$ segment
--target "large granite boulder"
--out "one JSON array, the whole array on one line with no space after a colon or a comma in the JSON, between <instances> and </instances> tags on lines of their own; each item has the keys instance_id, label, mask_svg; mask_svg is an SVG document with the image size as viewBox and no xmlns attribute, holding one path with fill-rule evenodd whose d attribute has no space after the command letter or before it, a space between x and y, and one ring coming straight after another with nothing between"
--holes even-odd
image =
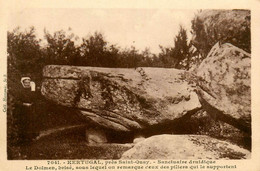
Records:
<instances>
[{"instance_id":1,"label":"large granite boulder","mask_svg":"<svg viewBox=\"0 0 260 171\"><path fill-rule=\"evenodd\" d=\"M251 56L246 52L228 43L220 45L218 42L211 50L206 58L195 71L197 78L197 92L201 103L204 109L215 118L221 120L234 126L245 132L250 133L251 129L251 76L250 72L251 68Z\"/></svg>"},{"instance_id":2,"label":"large granite boulder","mask_svg":"<svg viewBox=\"0 0 260 171\"><path fill-rule=\"evenodd\" d=\"M191 39L192 44L202 53L208 53L217 40L221 42L227 42L232 44L248 52L251 52L251 37L250 39L251 31L251 14L250 10L239 9L229 10L204 9L196 14L196 16L192 22L193 24L195 34L191 34L193 35Z\"/></svg>"},{"instance_id":3,"label":"large granite boulder","mask_svg":"<svg viewBox=\"0 0 260 171\"><path fill-rule=\"evenodd\" d=\"M178 120L184 116L192 114L202 107L197 96L192 87L183 79L182 74L184 71L175 69L155 68L118 69L110 68L84 67L50 65L44 68L43 73L44 78L41 91L44 96L51 101L63 106L73 108L78 111L89 121L96 123L97 125L119 131L129 131L139 129L144 129L153 125L168 123Z\"/></svg>"},{"instance_id":4,"label":"large granite boulder","mask_svg":"<svg viewBox=\"0 0 260 171\"><path fill-rule=\"evenodd\" d=\"M127 151L122 155L121 159L187 159L246 159L250 158L250 153L249 151L227 142L215 139L208 136L198 135L169 135L163 134L165 135L159 135L148 138L138 143L132 148Z\"/></svg>"}]
</instances>

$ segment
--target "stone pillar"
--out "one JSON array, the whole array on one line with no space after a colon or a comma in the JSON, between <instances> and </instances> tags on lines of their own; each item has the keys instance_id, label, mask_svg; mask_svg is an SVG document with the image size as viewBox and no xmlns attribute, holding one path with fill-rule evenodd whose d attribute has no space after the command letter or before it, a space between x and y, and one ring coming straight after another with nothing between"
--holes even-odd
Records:
<instances>
[{"instance_id":1,"label":"stone pillar","mask_svg":"<svg viewBox=\"0 0 260 171\"><path fill-rule=\"evenodd\" d=\"M133 143L135 144L144 140L145 140L145 136L141 134L137 134L134 136Z\"/></svg>"},{"instance_id":2,"label":"stone pillar","mask_svg":"<svg viewBox=\"0 0 260 171\"><path fill-rule=\"evenodd\" d=\"M86 141L90 144L98 144L107 143L107 138L105 132L103 130L95 128L87 128L85 134L86 132L85 136L86 134Z\"/></svg>"}]
</instances>

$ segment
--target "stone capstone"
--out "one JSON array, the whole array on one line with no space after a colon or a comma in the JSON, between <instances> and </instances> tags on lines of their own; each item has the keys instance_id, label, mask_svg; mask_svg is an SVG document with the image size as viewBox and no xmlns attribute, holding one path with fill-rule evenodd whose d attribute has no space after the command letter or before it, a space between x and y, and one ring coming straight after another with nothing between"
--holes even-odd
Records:
<instances>
[{"instance_id":1,"label":"stone capstone","mask_svg":"<svg viewBox=\"0 0 260 171\"><path fill-rule=\"evenodd\" d=\"M175 121L184 116L192 114L201 108L201 105L193 87L188 84L188 82L183 79L182 74L184 71L175 69L157 68L144 68L130 69L86 67L49 65L44 67L43 72L43 79L41 91L45 98L57 104L74 109L79 112L87 121L91 121L100 126L118 131L128 131L147 128L153 125L168 123Z\"/></svg>"}]
</instances>

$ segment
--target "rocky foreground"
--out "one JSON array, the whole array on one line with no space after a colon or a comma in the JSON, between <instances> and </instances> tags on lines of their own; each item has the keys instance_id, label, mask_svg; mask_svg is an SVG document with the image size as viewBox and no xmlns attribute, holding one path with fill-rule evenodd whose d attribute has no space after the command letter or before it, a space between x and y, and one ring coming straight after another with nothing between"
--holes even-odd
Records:
<instances>
[{"instance_id":1,"label":"rocky foreground","mask_svg":"<svg viewBox=\"0 0 260 171\"><path fill-rule=\"evenodd\" d=\"M207 57L196 70L189 72L175 69L155 68L119 69L106 68L63 66L50 65L45 67L43 73L44 80L42 84L42 94L49 100L58 105L74 109L75 113L80 114L87 124L91 123L103 129L125 132L134 132L136 144L134 148L126 152L122 158L141 158L145 159L156 158L161 158L174 159L181 158L186 159L191 158L195 159L204 158L208 158L217 159L221 158L238 159L248 158L250 152L232 144L203 136L173 135L165 136L157 136L145 139L146 135L135 134L144 130L155 129L165 127L172 128L191 116L197 114L199 110L204 110L215 120L219 120L233 126L233 127L250 136L251 134L251 107L250 54L230 44L216 45L212 49ZM156 148L158 143L160 144L159 155L157 150L145 150ZM105 130L103 134L96 133L97 136L101 135L106 143ZM89 131L86 131L87 137L91 137ZM159 143L163 140L170 143ZM162 134L159 129L156 134ZM179 151L177 156L176 149Z\"/></svg>"},{"instance_id":2,"label":"rocky foreground","mask_svg":"<svg viewBox=\"0 0 260 171\"><path fill-rule=\"evenodd\" d=\"M249 151L232 144L212 138L208 136L198 135L167 135L159 135L148 138L137 144L132 148L127 151L122 155L122 159L215 159L213 160L220 159L245 159L250 157L250 153Z\"/></svg>"}]
</instances>

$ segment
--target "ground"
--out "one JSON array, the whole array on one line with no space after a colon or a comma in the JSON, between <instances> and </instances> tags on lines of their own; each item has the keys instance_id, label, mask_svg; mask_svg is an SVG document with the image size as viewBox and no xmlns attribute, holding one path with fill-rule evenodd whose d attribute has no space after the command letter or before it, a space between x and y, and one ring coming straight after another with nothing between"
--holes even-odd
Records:
<instances>
[{"instance_id":1,"label":"ground","mask_svg":"<svg viewBox=\"0 0 260 171\"><path fill-rule=\"evenodd\" d=\"M88 145L84 138L82 131L77 131L73 130L73 132L71 131L64 133L57 134L41 138L29 144L19 147L17 146L15 147L18 153L15 153L16 156L11 156L15 159L40 160L43 159L103 159L119 159L124 152L132 147L132 144L112 144L92 145Z\"/></svg>"}]
</instances>

